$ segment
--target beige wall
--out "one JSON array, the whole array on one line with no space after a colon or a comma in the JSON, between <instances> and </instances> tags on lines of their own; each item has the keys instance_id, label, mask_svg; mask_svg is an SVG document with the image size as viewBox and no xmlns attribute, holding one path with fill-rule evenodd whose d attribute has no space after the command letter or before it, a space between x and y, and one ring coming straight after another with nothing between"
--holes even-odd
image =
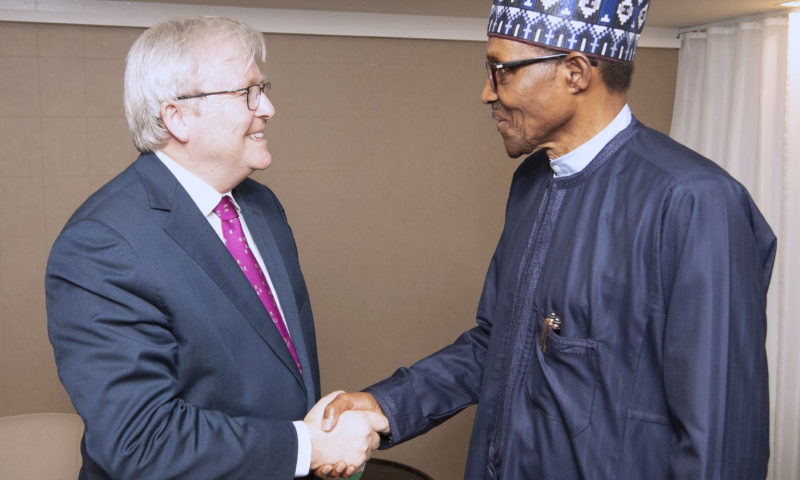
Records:
<instances>
[{"instance_id":1,"label":"beige wall","mask_svg":"<svg viewBox=\"0 0 800 480\"><path fill-rule=\"evenodd\" d=\"M512 173L519 161L507 159L487 107L478 100L484 80L484 43L466 42L278 35L267 35L269 58L266 73L273 84L272 99L278 111L267 130L274 166L254 176L274 189L283 202L295 233L316 319L324 390L359 389L442 347L472 325L484 274L502 225L505 198ZM58 382L46 331L43 280L47 252L63 223L84 198L137 157L128 135L121 104L124 56L141 29L0 23L0 297L0 415L71 411L69 400ZM413 464L440 480L462 478L472 414L471 409L426 435L380 455ZM665 132L670 126L677 62L676 50L640 49L631 100L632 109L646 123Z\"/></svg>"}]
</instances>

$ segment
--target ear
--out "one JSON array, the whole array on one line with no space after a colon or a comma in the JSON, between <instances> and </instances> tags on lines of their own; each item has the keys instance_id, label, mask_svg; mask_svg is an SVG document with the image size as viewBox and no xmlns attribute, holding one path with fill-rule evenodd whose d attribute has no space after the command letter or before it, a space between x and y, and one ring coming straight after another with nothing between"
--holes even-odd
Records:
<instances>
[{"instance_id":1,"label":"ear","mask_svg":"<svg viewBox=\"0 0 800 480\"><path fill-rule=\"evenodd\" d=\"M167 101L163 101L160 106L160 113L163 124L173 137L181 143L186 143L189 139L189 130L187 121L181 108L173 102Z\"/></svg>"},{"instance_id":2,"label":"ear","mask_svg":"<svg viewBox=\"0 0 800 480\"><path fill-rule=\"evenodd\" d=\"M571 52L562 62L562 66L566 69L567 75L567 86L571 94L578 94L583 92L588 89L593 82L599 80L599 70L592 66L590 59L584 54L576 52Z\"/></svg>"}]
</instances>

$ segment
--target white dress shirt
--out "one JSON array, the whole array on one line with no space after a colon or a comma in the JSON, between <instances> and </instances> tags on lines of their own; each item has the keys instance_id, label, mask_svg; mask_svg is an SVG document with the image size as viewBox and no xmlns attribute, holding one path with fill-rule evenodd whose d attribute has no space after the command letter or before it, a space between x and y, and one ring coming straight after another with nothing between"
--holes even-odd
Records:
<instances>
[{"instance_id":1,"label":"white dress shirt","mask_svg":"<svg viewBox=\"0 0 800 480\"><path fill-rule=\"evenodd\" d=\"M228 195L231 199L237 211L242 228L249 246L266 278L270 288L275 292L275 288L259 250L251 235L239 205L233 197L232 192L220 193L201 179L172 159L162 151L156 151L155 154L176 178L192 199L217 234L220 239L224 244L221 220L214 212L214 208L218 205L223 196ZM307 425L302 421L292 422L296 430L298 439L298 454L295 477L307 476L310 470L311 452L311 440ZM277 295L273 295L278 307L285 324L285 318Z\"/></svg>"}]
</instances>

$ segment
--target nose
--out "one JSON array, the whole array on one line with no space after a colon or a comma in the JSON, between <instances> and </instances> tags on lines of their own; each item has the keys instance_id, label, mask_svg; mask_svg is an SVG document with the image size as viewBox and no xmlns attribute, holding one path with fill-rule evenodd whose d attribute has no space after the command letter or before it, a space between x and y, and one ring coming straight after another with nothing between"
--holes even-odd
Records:
<instances>
[{"instance_id":1,"label":"nose","mask_svg":"<svg viewBox=\"0 0 800 480\"><path fill-rule=\"evenodd\" d=\"M275 109L273 105L268 97L264 91L260 92L261 97L258 106L256 110L256 116L260 117L264 117L268 119L272 118L276 114Z\"/></svg>"},{"instance_id":2,"label":"nose","mask_svg":"<svg viewBox=\"0 0 800 480\"><path fill-rule=\"evenodd\" d=\"M496 91L492 87L489 79L487 78L485 81L483 89L481 93L481 101L485 104L490 104L500 99L499 98Z\"/></svg>"}]
</instances>

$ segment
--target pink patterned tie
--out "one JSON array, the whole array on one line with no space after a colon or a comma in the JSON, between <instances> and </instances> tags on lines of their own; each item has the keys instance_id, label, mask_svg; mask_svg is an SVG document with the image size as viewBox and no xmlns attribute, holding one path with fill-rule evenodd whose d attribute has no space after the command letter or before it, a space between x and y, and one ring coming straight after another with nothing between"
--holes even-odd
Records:
<instances>
[{"instance_id":1,"label":"pink patterned tie","mask_svg":"<svg viewBox=\"0 0 800 480\"><path fill-rule=\"evenodd\" d=\"M238 213L229 196L223 196L214 211L221 220L224 240L227 248L253 287L287 346L302 375L302 369L293 343L282 318L281 314L269 285L255 258L250 249L242 229Z\"/></svg>"}]
</instances>

